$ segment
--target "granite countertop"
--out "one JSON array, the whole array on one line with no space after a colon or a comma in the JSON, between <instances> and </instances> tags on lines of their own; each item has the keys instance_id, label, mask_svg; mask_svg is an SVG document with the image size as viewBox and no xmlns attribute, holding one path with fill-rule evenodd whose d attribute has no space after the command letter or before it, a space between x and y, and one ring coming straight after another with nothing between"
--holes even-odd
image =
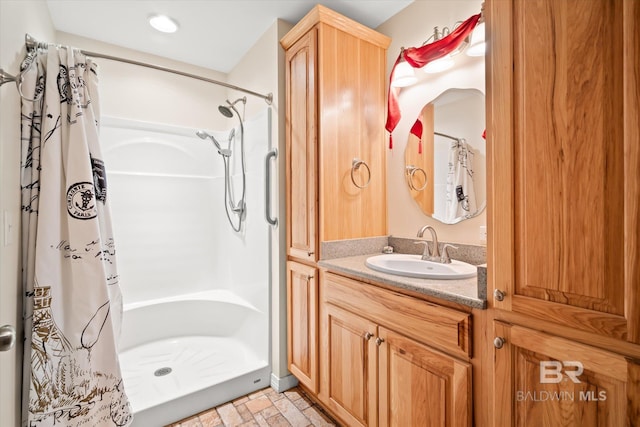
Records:
<instances>
[{"instance_id":1,"label":"granite countertop","mask_svg":"<svg viewBox=\"0 0 640 427\"><path fill-rule=\"evenodd\" d=\"M413 278L379 272L366 267L365 262L368 257L379 254L379 252L368 254L321 260L317 265L330 271L348 274L354 277L358 277L386 285L421 293L430 296L480 309L486 308L486 296L479 295L478 277L456 280L437 280Z\"/></svg>"}]
</instances>

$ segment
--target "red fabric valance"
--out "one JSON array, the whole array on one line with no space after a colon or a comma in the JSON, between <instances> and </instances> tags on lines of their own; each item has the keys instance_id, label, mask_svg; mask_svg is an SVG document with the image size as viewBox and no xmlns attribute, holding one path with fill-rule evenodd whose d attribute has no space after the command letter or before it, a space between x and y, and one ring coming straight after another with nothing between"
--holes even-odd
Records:
<instances>
[{"instance_id":1,"label":"red fabric valance","mask_svg":"<svg viewBox=\"0 0 640 427\"><path fill-rule=\"evenodd\" d=\"M389 141L389 149L393 148L392 133L400 120L401 114L398 103L398 96L401 89L390 86L393 80L395 68L403 58L414 68L420 68L432 61L438 59L455 50L471 33L478 23L482 14L477 14L466 20L448 35L432 43L417 48L413 47L405 49L401 52L396 61L391 72L389 83L388 100L387 119L385 127L390 134Z\"/></svg>"}]
</instances>

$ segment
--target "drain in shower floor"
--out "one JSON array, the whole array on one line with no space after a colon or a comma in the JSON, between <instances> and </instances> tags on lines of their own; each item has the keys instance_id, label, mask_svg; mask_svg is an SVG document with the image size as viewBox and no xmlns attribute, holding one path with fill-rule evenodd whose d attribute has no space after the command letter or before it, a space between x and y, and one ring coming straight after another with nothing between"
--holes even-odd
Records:
<instances>
[{"instance_id":1,"label":"drain in shower floor","mask_svg":"<svg viewBox=\"0 0 640 427\"><path fill-rule=\"evenodd\" d=\"M164 376L170 374L172 371L173 370L169 367L158 368L154 373L154 376L161 377L159 376Z\"/></svg>"}]
</instances>

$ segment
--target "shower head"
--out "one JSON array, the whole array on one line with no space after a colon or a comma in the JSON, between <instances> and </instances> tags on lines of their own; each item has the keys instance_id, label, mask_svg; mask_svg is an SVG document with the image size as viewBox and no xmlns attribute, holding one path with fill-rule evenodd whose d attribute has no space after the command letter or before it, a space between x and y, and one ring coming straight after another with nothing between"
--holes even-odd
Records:
<instances>
[{"instance_id":1,"label":"shower head","mask_svg":"<svg viewBox=\"0 0 640 427\"><path fill-rule=\"evenodd\" d=\"M198 130L197 132L196 130L196 135L203 140L208 138L211 139L211 140L218 150L218 152L222 154L224 150L222 148L219 143L213 136L202 130Z\"/></svg>"},{"instance_id":2,"label":"shower head","mask_svg":"<svg viewBox=\"0 0 640 427\"><path fill-rule=\"evenodd\" d=\"M229 100L225 100L228 105L229 106L221 105L218 108L221 114L222 114L226 117L229 118L233 117L233 113L232 110L237 112L235 113L238 114L236 109L234 107L235 104L241 101L242 101L243 104L246 104L246 97L242 97L235 100L236 101L230 102Z\"/></svg>"},{"instance_id":3,"label":"shower head","mask_svg":"<svg viewBox=\"0 0 640 427\"><path fill-rule=\"evenodd\" d=\"M220 105L218 108L221 114L223 114L225 117L229 118L233 117L233 113L230 108L226 106Z\"/></svg>"}]
</instances>

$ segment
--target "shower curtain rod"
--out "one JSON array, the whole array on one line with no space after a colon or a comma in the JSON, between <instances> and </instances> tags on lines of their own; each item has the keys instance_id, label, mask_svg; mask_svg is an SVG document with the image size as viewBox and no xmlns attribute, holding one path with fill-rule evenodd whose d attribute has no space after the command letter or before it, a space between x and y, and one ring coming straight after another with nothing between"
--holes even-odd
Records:
<instances>
[{"instance_id":1,"label":"shower curtain rod","mask_svg":"<svg viewBox=\"0 0 640 427\"><path fill-rule=\"evenodd\" d=\"M130 64L154 69L180 75L215 84L246 93L264 99L268 105L272 105L273 94L269 93L265 95L240 87L227 83L197 75L156 65L104 54L83 50L79 50L86 56L122 62ZM49 44L43 42L39 42L29 34L25 34L25 44L28 51L38 48L47 49ZM0 86L5 83L18 80L21 75L13 76L0 69Z\"/></svg>"},{"instance_id":2,"label":"shower curtain rod","mask_svg":"<svg viewBox=\"0 0 640 427\"><path fill-rule=\"evenodd\" d=\"M457 142L461 142L459 141L462 139L454 137L443 133L437 132L434 131L434 134L440 136L448 138Z\"/></svg>"}]
</instances>

